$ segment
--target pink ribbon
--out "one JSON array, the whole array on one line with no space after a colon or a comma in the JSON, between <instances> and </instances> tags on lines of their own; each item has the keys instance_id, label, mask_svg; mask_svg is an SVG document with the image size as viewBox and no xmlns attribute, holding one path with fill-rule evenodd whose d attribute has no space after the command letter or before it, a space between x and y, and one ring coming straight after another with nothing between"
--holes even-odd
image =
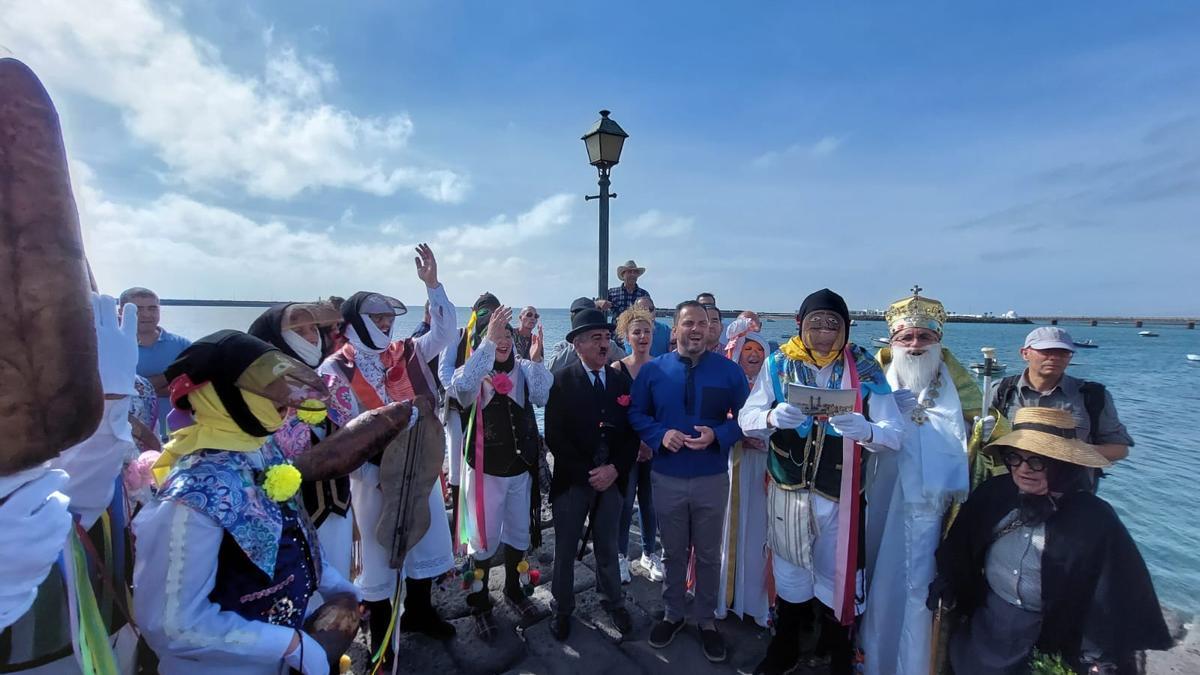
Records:
<instances>
[{"instance_id":1,"label":"pink ribbon","mask_svg":"<svg viewBox=\"0 0 1200 675\"><path fill-rule=\"evenodd\" d=\"M836 565L834 589L834 615L843 626L852 625L856 614L855 610L858 546L858 531L861 519L861 507L859 492L861 481L860 444L843 435L843 456L838 518L838 535L836 545ZM845 371L856 394L854 411L861 414L864 406L857 367L848 344L843 351Z\"/></svg>"}]
</instances>

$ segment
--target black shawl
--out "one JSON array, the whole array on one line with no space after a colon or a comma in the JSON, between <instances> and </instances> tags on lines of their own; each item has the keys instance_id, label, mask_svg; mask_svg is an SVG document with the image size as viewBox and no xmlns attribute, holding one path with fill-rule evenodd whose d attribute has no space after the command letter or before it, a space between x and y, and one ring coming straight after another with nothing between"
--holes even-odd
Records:
<instances>
[{"instance_id":1,"label":"black shawl","mask_svg":"<svg viewBox=\"0 0 1200 675\"><path fill-rule=\"evenodd\" d=\"M1171 648L1172 644L1148 570L1134 542L1109 503L1088 492L1076 491L1061 496L1056 509L1045 521L1046 539L1042 560L1043 623L1037 647L1047 653L1059 653L1076 664L1085 642L1101 650L1106 658L1117 659L1139 650ZM1019 506L1018 491L1010 475L1000 475L985 482L970 495L936 554L939 580L948 582L960 614L966 618L983 603L988 588L984 573L986 554L994 540L993 530L1006 515Z\"/></svg>"}]
</instances>

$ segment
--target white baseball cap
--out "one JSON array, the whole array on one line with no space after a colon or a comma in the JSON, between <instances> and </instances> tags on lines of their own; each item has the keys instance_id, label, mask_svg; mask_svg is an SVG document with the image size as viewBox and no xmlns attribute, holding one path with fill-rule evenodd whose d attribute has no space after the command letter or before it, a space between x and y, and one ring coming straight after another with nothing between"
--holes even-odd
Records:
<instances>
[{"instance_id":1,"label":"white baseball cap","mask_svg":"<svg viewBox=\"0 0 1200 675\"><path fill-rule=\"evenodd\" d=\"M1076 351L1073 341L1068 332L1061 328L1054 326L1041 326L1030 332L1026 337L1024 344L1024 348L1043 349L1064 349L1072 352Z\"/></svg>"}]
</instances>

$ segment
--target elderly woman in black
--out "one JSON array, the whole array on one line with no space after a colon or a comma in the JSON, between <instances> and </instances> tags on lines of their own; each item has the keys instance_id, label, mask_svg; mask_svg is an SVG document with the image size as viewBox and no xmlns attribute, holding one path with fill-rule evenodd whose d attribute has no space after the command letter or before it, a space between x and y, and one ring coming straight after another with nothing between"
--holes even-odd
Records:
<instances>
[{"instance_id":1,"label":"elderly woman in black","mask_svg":"<svg viewBox=\"0 0 1200 675\"><path fill-rule=\"evenodd\" d=\"M987 447L1001 458L1011 473L992 478L978 487L966 502L937 553L938 575L930 588L930 608L956 609L960 623L951 632L948 657L955 673L978 675L1028 673L1036 651L1041 659L1060 659L1075 672L1135 673L1134 654L1141 650L1170 648L1171 643L1148 571L1136 546L1112 507L1089 491L1086 468L1101 468L1109 464L1094 448L1074 437L1075 423L1069 411L1027 407L1017 412L1011 431Z\"/></svg>"}]
</instances>

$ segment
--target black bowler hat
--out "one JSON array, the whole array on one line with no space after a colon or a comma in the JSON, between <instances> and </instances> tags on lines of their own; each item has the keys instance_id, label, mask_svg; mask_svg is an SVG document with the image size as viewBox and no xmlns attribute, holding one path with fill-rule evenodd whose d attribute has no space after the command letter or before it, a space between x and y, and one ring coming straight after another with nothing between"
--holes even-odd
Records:
<instances>
[{"instance_id":1,"label":"black bowler hat","mask_svg":"<svg viewBox=\"0 0 1200 675\"><path fill-rule=\"evenodd\" d=\"M566 341L571 342L580 334L587 331L601 329L615 331L615 327L607 321L605 313L597 309L592 308L588 309L582 309L576 312L572 316L572 329L566 336Z\"/></svg>"},{"instance_id":2,"label":"black bowler hat","mask_svg":"<svg viewBox=\"0 0 1200 675\"><path fill-rule=\"evenodd\" d=\"M573 301L570 306L570 313L572 317L584 309L595 309L596 307L595 301L590 298L584 297L580 297Z\"/></svg>"}]
</instances>

